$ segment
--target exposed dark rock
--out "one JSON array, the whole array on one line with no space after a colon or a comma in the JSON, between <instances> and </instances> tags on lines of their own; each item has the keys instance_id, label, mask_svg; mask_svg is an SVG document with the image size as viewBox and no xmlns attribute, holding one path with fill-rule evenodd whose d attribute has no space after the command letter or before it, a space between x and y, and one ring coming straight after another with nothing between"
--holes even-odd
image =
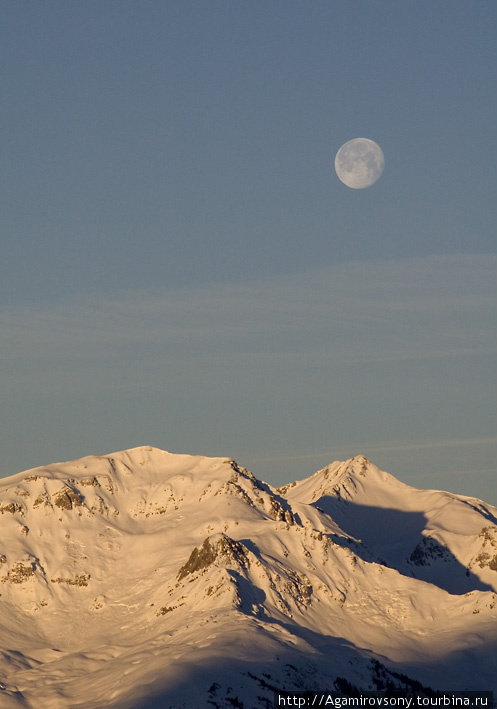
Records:
<instances>
[{"instance_id":1,"label":"exposed dark rock","mask_svg":"<svg viewBox=\"0 0 497 709\"><path fill-rule=\"evenodd\" d=\"M31 562L24 562L20 561L13 564L6 577L2 581L8 581L12 583L21 584L27 581L34 575L35 571L35 564Z\"/></svg>"},{"instance_id":2,"label":"exposed dark rock","mask_svg":"<svg viewBox=\"0 0 497 709\"><path fill-rule=\"evenodd\" d=\"M3 515L5 513L3 512L8 512L12 514L19 513L23 514L24 510L23 506L20 504L15 502L11 502L1 507L0 506L0 511Z\"/></svg>"},{"instance_id":3,"label":"exposed dark rock","mask_svg":"<svg viewBox=\"0 0 497 709\"><path fill-rule=\"evenodd\" d=\"M96 477L92 477L92 478L83 479L78 482L82 486L87 486L100 487L100 483Z\"/></svg>"},{"instance_id":4,"label":"exposed dark rock","mask_svg":"<svg viewBox=\"0 0 497 709\"><path fill-rule=\"evenodd\" d=\"M40 493L35 500L33 504L33 508L37 508L41 505L43 504L45 506L52 507L52 502L51 504L50 498L47 492L46 491L41 493Z\"/></svg>"},{"instance_id":5,"label":"exposed dark rock","mask_svg":"<svg viewBox=\"0 0 497 709\"><path fill-rule=\"evenodd\" d=\"M82 506L84 503L84 497L78 492L70 487L65 485L61 490L54 494L53 498L54 500L54 504L60 508L70 510L78 506Z\"/></svg>"},{"instance_id":6,"label":"exposed dark rock","mask_svg":"<svg viewBox=\"0 0 497 709\"><path fill-rule=\"evenodd\" d=\"M88 586L89 584L90 574L80 574L72 578L63 578L59 577L54 579L51 579L51 583L63 583L72 586Z\"/></svg>"},{"instance_id":7,"label":"exposed dark rock","mask_svg":"<svg viewBox=\"0 0 497 709\"><path fill-rule=\"evenodd\" d=\"M492 557L488 552L482 552L473 560L478 564L481 569L487 566L492 570L497 571L497 554Z\"/></svg>"},{"instance_id":8,"label":"exposed dark rock","mask_svg":"<svg viewBox=\"0 0 497 709\"><path fill-rule=\"evenodd\" d=\"M178 574L178 580L182 579L186 576L209 566L217 560L228 566L244 567L248 565L248 551L244 545L223 534L213 538L206 538L200 548L194 548L187 562L180 570Z\"/></svg>"},{"instance_id":9,"label":"exposed dark rock","mask_svg":"<svg viewBox=\"0 0 497 709\"><path fill-rule=\"evenodd\" d=\"M435 560L442 561L450 561L450 555L445 547L431 537L425 537L417 545L409 557L409 562L417 566L423 566L430 565L431 562Z\"/></svg>"}]
</instances>

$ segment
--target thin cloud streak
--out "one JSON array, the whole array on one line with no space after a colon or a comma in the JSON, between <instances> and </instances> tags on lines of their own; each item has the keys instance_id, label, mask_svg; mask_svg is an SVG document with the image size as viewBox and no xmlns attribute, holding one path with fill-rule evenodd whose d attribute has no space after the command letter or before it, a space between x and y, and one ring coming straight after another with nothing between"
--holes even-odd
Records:
<instances>
[{"instance_id":1,"label":"thin cloud streak","mask_svg":"<svg viewBox=\"0 0 497 709\"><path fill-rule=\"evenodd\" d=\"M270 363L271 357L293 359L313 365L347 362L381 362L493 354L497 349L494 333L495 298L493 280L495 258L484 256L447 256L365 264L359 262L250 284L221 283L190 290L157 291L127 290L111 296L83 297L68 303L49 303L34 307L6 308L0 314L0 326L3 334L2 357L14 359L73 359L75 363L116 357L116 347L120 357L135 356L152 357L153 347L159 347L164 360L184 355L205 358L216 355L259 357L262 364Z\"/></svg>"},{"instance_id":2,"label":"thin cloud streak","mask_svg":"<svg viewBox=\"0 0 497 709\"><path fill-rule=\"evenodd\" d=\"M439 449L460 448L469 446L490 445L497 445L497 437L477 437L468 439L427 441L417 441L402 443L376 443L371 445L362 443L358 444L343 445L337 448L335 446L325 451L315 451L303 454L289 455L285 454L253 457L252 461L259 463L263 463L293 461L303 461L329 457L331 455L349 455L350 451L356 451L355 455L359 455L363 449L367 449L368 453L402 452L407 451L414 451L422 449ZM488 471L475 471L473 472L489 472Z\"/></svg>"}]
</instances>

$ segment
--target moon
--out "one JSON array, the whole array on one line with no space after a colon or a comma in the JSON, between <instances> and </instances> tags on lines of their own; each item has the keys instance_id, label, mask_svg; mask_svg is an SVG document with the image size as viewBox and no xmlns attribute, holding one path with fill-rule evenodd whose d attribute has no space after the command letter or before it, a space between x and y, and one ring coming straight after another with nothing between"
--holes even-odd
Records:
<instances>
[{"instance_id":1,"label":"moon","mask_svg":"<svg viewBox=\"0 0 497 709\"><path fill-rule=\"evenodd\" d=\"M337 175L342 182L347 186L354 189L361 189L366 188L376 183L383 173L385 162L383 153L378 144L371 140L366 138L355 138L343 144L336 154L335 161L335 168Z\"/></svg>"}]
</instances>

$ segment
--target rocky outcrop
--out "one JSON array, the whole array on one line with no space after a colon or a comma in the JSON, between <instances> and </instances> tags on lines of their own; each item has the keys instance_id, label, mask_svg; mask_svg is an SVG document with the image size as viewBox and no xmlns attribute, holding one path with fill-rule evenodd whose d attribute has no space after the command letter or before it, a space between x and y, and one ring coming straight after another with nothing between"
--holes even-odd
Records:
<instances>
[{"instance_id":1,"label":"rocky outcrop","mask_svg":"<svg viewBox=\"0 0 497 709\"><path fill-rule=\"evenodd\" d=\"M192 574L205 568L217 561L224 566L240 568L249 566L248 551L242 543L236 541L224 534L220 534L206 538L200 548L194 548L187 562L179 571L177 577L179 581L189 574Z\"/></svg>"}]
</instances>

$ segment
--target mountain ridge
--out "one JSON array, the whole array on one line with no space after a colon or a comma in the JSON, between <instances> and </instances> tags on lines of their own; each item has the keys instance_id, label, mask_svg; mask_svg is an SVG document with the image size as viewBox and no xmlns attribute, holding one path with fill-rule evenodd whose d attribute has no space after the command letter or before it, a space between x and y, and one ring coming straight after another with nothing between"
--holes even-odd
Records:
<instances>
[{"instance_id":1,"label":"mountain ridge","mask_svg":"<svg viewBox=\"0 0 497 709\"><path fill-rule=\"evenodd\" d=\"M439 491L422 491L405 485L361 456L335 463L300 481L275 489L229 458L180 455L144 446L101 456L92 456L32 469L0 481L0 629L0 690L8 706L48 709L128 709L160 707L233 706L234 697L252 707L265 707L272 698L271 688L329 687L343 680L361 689L373 689L383 682L418 682L432 688L491 689L497 672L494 651L497 647L497 509L478 500Z\"/></svg>"}]
</instances>

